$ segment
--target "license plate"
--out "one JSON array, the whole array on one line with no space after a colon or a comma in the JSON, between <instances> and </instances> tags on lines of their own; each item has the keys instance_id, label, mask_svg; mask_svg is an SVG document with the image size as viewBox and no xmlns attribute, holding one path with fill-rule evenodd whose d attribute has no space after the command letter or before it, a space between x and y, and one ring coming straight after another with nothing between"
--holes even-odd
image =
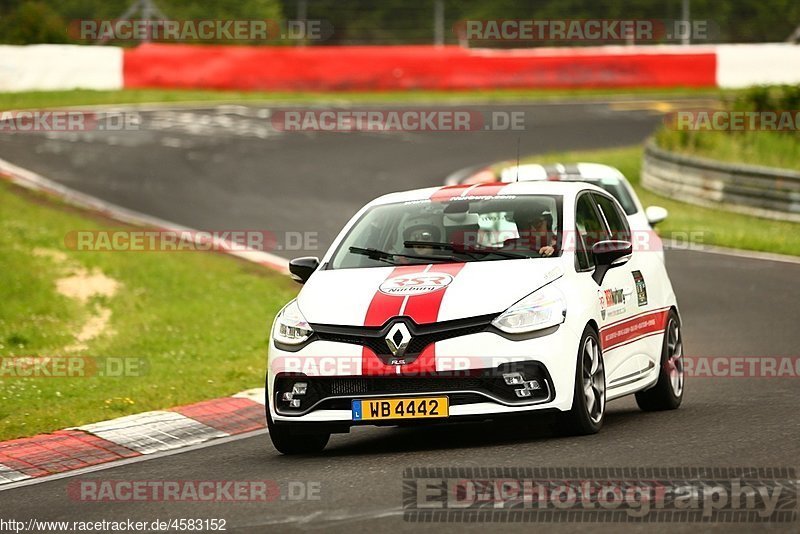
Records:
<instances>
[{"instance_id":1,"label":"license plate","mask_svg":"<svg viewBox=\"0 0 800 534\"><path fill-rule=\"evenodd\" d=\"M429 398L398 398L358 400L352 400L352 417L354 421L367 420L436 418L449 417L449 405L447 397L431 397Z\"/></svg>"}]
</instances>

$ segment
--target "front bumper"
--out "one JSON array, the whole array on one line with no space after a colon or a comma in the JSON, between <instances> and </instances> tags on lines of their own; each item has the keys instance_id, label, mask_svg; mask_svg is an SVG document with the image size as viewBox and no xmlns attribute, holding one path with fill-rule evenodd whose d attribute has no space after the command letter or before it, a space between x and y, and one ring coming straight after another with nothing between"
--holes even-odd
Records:
<instances>
[{"instance_id":1,"label":"front bumper","mask_svg":"<svg viewBox=\"0 0 800 534\"><path fill-rule=\"evenodd\" d=\"M324 340L317 340L296 351L286 351L270 343L267 383L268 405L273 422L294 425L332 423L344 428L359 424L401 424L398 420L357 422L352 420L351 401L356 399L445 395L450 399L449 417L441 419L409 420L412 424L444 422L479 417L492 418L496 416L548 410L565 411L571 409L574 387L576 356L580 333L576 334L565 324L540 335L516 339L486 331L440 340L431 346L435 354L435 371L418 374L407 374L403 366L390 366L390 371L377 375L365 367L367 349L355 344ZM526 380L536 380L540 387L532 390L528 398L518 398L511 387L504 383L502 373L523 369ZM300 407L292 408L282 398L294 382L305 382L309 387Z\"/></svg>"}]
</instances>

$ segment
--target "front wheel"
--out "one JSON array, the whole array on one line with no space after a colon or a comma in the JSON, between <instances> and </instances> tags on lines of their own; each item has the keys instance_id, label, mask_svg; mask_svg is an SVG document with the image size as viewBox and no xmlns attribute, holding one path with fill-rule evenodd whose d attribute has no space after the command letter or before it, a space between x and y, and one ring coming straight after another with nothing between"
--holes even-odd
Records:
<instances>
[{"instance_id":1,"label":"front wheel","mask_svg":"<svg viewBox=\"0 0 800 534\"><path fill-rule=\"evenodd\" d=\"M591 326L587 326L582 336L578 351L573 401L571 410L562 417L563 430L572 435L585 435L597 433L603 425L606 401L606 389L604 363L598 335Z\"/></svg>"},{"instance_id":2,"label":"front wheel","mask_svg":"<svg viewBox=\"0 0 800 534\"><path fill-rule=\"evenodd\" d=\"M670 311L667 322L662 349L661 362L658 381L655 386L647 390L636 393L636 400L639 407L646 411L659 411L677 409L681 404L684 391L684 367L682 337L680 323L676 311Z\"/></svg>"},{"instance_id":3,"label":"front wheel","mask_svg":"<svg viewBox=\"0 0 800 534\"><path fill-rule=\"evenodd\" d=\"M268 401L265 407L268 430L272 443L279 452L286 455L305 454L312 454L321 452L326 446L330 438L330 433L300 433L292 432L291 428L275 423L271 416Z\"/></svg>"}]
</instances>

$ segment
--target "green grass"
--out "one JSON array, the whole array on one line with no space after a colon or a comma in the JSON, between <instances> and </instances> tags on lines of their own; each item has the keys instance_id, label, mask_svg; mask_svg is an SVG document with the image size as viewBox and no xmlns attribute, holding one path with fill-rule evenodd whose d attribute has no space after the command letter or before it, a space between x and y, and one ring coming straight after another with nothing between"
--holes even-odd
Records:
<instances>
[{"instance_id":1,"label":"green grass","mask_svg":"<svg viewBox=\"0 0 800 534\"><path fill-rule=\"evenodd\" d=\"M717 97L723 94L719 89L697 89L675 88L671 89L515 89L448 91L413 91L359 92L289 92L190 90L134 89L103 91L83 90L61 91L43 91L16 93L0 93L0 110L17 109L31 109L66 106L128 104L165 102L169 103L221 101L231 102L248 101L307 103L360 103L469 102L542 101L568 99L619 98L654 98Z\"/></svg>"},{"instance_id":2,"label":"green grass","mask_svg":"<svg viewBox=\"0 0 800 534\"><path fill-rule=\"evenodd\" d=\"M521 163L551 163L594 162L606 164L617 168L630 180L644 206L659 205L669 210L669 217L656 228L663 237L673 236L684 241L691 232L703 232L694 242L725 247L800 256L800 224L756 218L750 216L678 202L643 189L639 182L643 149L639 146L621 148L553 153L522 158ZM495 165L495 170L513 163Z\"/></svg>"},{"instance_id":3,"label":"green grass","mask_svg":"<svg viewBox=\"0 0 800 534\"><path fill-rule=\"evenodd\" d=\"M656 143L664 149L689 155L699 156L726 162L750 164L787 169L800 170L800 134L796 129L779 132L765 130L735 131L704 131L682 130L664 125L655 134ZM758 112L791 113L793 117L800 106L800 85L790 85L756 86L722 96L720 111L727 112ZM791 123L784 126L791 127Z\"/></svg>"},{"instance_id":4,"label":"green grass","mask_svg":"<svg viewBox=\"0 0 800 534\"><path fill-rule=\"evenodd\" d=\"M241 390L262 385L266 362L268 328L278 308L295 295L298 287L289 278L221 254L205 252L86 252L65 249L64 236L71 230L125 228L121 224L106 220L0 182L0 356L59 356L98 305L111 309L111 331L89 342L87 349L76 354L92 357L142 358L148 366L144 376L102 377L22 378L8 375L0 376L0 441L155 409L159 409L231 394ZM80 267L98 270L122 284L114 297L95 297L85 304L57 293L55 282ZM67 257L63 262L33 252L39 249L63 252Z\"/></svg>"},{"instance_id":5,"label":"green grass","mask_svg":"<svg viewBox=\"0 0 800 534\"><path fill-rule=\"evenodd\" d=\"M655 135L656 143L664 149L689 155L705 157L721 161L789 169L800 170L800 133L756 131L729 133L725 132L679 131L662 128Z\"/></svg>"}]
</instances>

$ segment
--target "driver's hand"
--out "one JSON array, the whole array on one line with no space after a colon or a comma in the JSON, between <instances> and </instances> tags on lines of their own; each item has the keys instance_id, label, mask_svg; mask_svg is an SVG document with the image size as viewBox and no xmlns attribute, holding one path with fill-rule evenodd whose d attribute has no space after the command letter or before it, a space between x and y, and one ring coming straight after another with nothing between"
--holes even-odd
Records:
<instances>
[{"instance_id":1,"label":"driver's hand","mask_svg":"<svg viewBox=\"0 0 800 534\"><path fill-rule=\"evenodd\" d=\"M539 254L542 256L549 257L553 255L555 251L554 247L550 246L545 246L539 249Z\"/></svg>"}]
</instances>

